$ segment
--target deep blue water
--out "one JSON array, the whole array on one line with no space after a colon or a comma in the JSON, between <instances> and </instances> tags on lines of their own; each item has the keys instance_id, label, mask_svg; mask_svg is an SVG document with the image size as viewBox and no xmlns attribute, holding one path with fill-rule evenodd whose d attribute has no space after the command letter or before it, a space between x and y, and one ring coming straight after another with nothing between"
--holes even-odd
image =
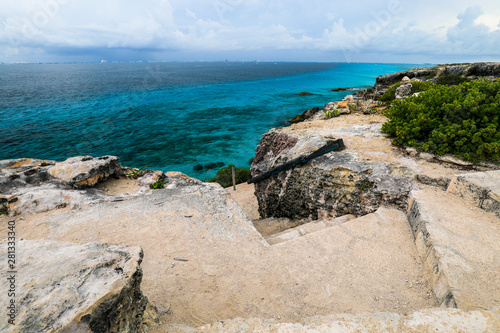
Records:
<instances>
[{"instance_id":1,"label":"deep blue water","mask_svg":"<svg viewBox=\"0 0 500 333\"><path fill-rule=\"evenodd\" d=\"M273 127L284 126L286 121L312 107L342 98L351 92L331 92L332 87L366 87L374 84L376 76L414 67L416 65L385 64L260 63L254 62L246 63L221 62L215 63L48 64L0 65L0 159L27 157L61 160L78 155L118 155L123 165L170 171L179 171L203 180L216 171L193 171L194 165L220 162L247 167L262 134ZM311 96L298 96L301 91L312 92Z\"/></svg>"}]
</instances>

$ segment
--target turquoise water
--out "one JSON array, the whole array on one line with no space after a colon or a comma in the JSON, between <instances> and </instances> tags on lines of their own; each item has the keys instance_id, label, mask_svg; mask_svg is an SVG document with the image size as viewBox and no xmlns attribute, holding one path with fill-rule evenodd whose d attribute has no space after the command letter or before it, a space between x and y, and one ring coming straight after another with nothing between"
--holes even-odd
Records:
<instances>
[{"instance_id":1,"label":"turquoise water","mask_svg":"<svg viewBox=\"0 0 500 333\"><path fill-rule=\"evenodd\" d=\"M341 87L367 87L374 84L376 76L414 67L416 65L382 64L252 63L220 63L105 64L0 65L0 159L27 157L62 160L76 155L118 155L123 165L171 171L179 171L203 180L214 175L216 170L193 170L197 164L206 165L217 162L247 167L262 134L273 127L286 126L286 121L312 107L321 106L328 102L341 99L352 92L332 92L331 89ZM311 92L310 96L298 96L301 91Z\"/></svg>"}]
</instances>

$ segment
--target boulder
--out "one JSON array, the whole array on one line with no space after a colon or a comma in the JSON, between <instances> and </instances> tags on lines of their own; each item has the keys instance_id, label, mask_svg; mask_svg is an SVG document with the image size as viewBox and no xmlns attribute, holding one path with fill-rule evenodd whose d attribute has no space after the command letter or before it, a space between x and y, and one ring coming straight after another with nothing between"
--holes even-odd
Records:
<instances>
[{"instance_id":1,"label":"boulder","mask_svg":"<svg viewBox=\"0 0 500 333\"><path fill-rule=\"evenodd\" d=\"M328 153L309 162L256 183L255 190L259 205L259 213L262 218L273 217L286 217L294 219L309 218L313 219L334 217L348 214L363 215L376 211L382 204L404 208L409 193L415 184L413 177L400 177L388 163L358 161L355 152L349 152L348 146L346 151ZM256 157L251 168L252 176L257 176L301 155L315 151L325 145L331 139L316 135L301 135L274 128L264 135L256 150ZM368 132L380 130L377 126L368 125L349 129L350 132L339 130L338 134L358 135L368 137ZM379 135L375 131L372 135Z\"/></svg>"},{"instance_id":2,"label":"boulder","mask_svg":"<svg viewBox=\"0 0 500 333\"><path fill-rule=\"evenodd\" d=\"M15 325L11 325L5 320L0 321L0 331L21 332L140 332L148 300L140 290L142 275L141 265L143 254L140 247L92 243L83 245L49 240L19 240L16 247L19 260L10 270L18 273L7 272L7 265L1 265L0 272L3 277L10 276L15 286L15 298L7 299L7 293L2 298L2 308L7 309L7 303L15 305L16 314L13 318ZM7 257L7 244L0 245L1 257Z\"/></svg>"},{"instance_id":3,"label":"boulder","mask_svg":"<svg viewBox=\"0 0 500 333\"><path fill-rule=\"evenodd\" d=\"M320 111L320 108L319 107L315 107L310 109L309 109L300 115L295 116L290 122L293 124L296 123L302 122L311 118L318 112Z\"/></svg>"},{"instance_id":4,"label":"boulder","mask_svg":"<svg viewBox=\"0 0 500 333\"><path fill-rule=\"evenodd\" d=\"M349 113L348 104L349 103L346 99L346 101L334 102L330 102L324 105L323 110L325 112L333 111L334 110L338 110L338 113L341 114L347 114Z\"/></svg>"},{"instance_id":5,"label":"boulder","mask_svg":"<svg viewBox=\"0 0 500 333\"><path fill-rule=\"evenodd\" d=\"M328 102L330 103L326 103L323 108L323 111L331 111L335 109L336 109L336 104L338 103L334 102Z\"/></svg>"},{"instance_id":6,"label":"boulder","mask_svg":"<svg viewBox=\"0 0 500 333\"><path fill-rule=\"evenodd\" d=\"M166 182L166 175L161 171L152 171L148 172L143 176L139 178L138 179L139 184L146 186L148 186L155 183L159 181L164 182Z\"/></svg>"},{"instance_id":7,"label":"boulder","mask_svg":"<svg viewBox=\"0 0 500 333\"><path fill-rule=\"evenodd\" d=\"M407 76L405 76L401 81L402 84L406 84L411 82L410 78Z\"/></svg>"},{"instance_id":8,"label":"boulder","mask_svg":"<svg viewBox=\"0 0 500 333\"><path fill-rule=\"evenodd\" d=\"M63 162L56 163L49 171L52 176L61 180L75 187L88 187L93 186L99 182L106 179L111 175L116 174L121 168L118 157L114 156L104 156L96 158L89 156L80 156L76 157L72 157Z\"/></svg>"},{"instance_id":9,"label":"boulder","mask_svg":"<svg viewBox=\"0 0 500 333\"><path fill-rule=\"evenodd\" d=\"M20 191L22 188L33 188L49 182L57 186L66 186L63 182L50 175L49 171L57 161L53 161L25 158L20 159L2 160L0 162L0 194L8 196Z\"/></svg>"},{"instance_id":10,"label":"boulder","mask_svg":"<svg viewBox=\"0 0 500 333\"><path fill-rule=\"evenodd\" d=\"M339 103L338 101L337 108L341 109L339 108L348 108L348 101L340 101Z\"/></svg>"},{"instance_id":11,"label":"boulder","mask_svg":"<svg viewBox=\"0 0 500 333\"><path fill-rule=\"evenodd\" d=\"M398 99L402 99L407 97L411 95L412 91L412 87L411 83L407 84L403 84L401 85L396 89L395 96Z\"/></svg>"}]
</instances>

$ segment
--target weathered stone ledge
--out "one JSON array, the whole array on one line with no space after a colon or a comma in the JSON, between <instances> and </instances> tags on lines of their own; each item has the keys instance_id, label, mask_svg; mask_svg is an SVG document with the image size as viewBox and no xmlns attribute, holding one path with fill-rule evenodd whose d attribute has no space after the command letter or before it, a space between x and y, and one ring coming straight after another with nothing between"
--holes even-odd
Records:
<instances>
[{"instance_id":1,"label":"weathered stone ledge","mask_svg":"<svg viewBox=\"0 0 500 333\"><path fill-rule=\"evenodd\" d=\"M0 324L0 330L12 332L122 332L126 333L139 332L142 326L144 313L148 304L148 299L142 294L140 287L142 272L140 265L143 255L140 247L91 243L83 245L49 240L22 240L17 243L17 260L15 277L16 293L16 310L15 325L9 325L3 315ZM0 246L1 257L7 257L7 245ZM7 277L6 265L1 265L0 276ZM2 308L7 309L7 295L2 295Z\"/></svg>"},{"instance_id":2,"label":"weathered stone ledge","mask_svg":"<svg viewBox=\"0 0 500 333\"><path fill-rule=\"evenodd\" d=\"M412 192L409 205L408 218L414 236L416 248L426 268L436 301L439 305L449 307L457 307L464 310L485 309L500 306L500 247L500 226L499 219L494 215L472 206L473 202L468 202L450 193L437 190L428 189Z\"/></svg>"},{"instance_id":3,"label":"weathered stone ledge","mask_svg":"<svg viewBox=\"0 0 500 333\"><path fill-rule=\"evenodd\" d=\"M475 311L465 311L454 309L423 309L407 315L402 315L388 312L353 314L340 314L307 318L301 323L286 323L275 320L254 318L247 319L239 318L221 321L198 328L196 332L212 333L247 332L292 332L296 333L317 332L337 332L350 333L361 332L384 333L412 333L435 332L451 333L462 332L497 332L500 325L500 307L491 310ZM185 326L184 331L190 331Z\"/></svg>"}]
</instances>

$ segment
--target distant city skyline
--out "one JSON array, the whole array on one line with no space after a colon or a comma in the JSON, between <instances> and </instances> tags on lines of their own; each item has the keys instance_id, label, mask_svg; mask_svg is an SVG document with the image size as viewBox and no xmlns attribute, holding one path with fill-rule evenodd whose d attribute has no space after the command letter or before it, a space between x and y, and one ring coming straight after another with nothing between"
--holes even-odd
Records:
<instances>
[{"instance_id":1,"label":"distant city skyline","mask_svg":"<svg viewBox=\"0 0 500 333\"><path fill-rule=\"evenodd\" d=\"M141 2L126 0L89 1L77 0L2 0L2 11L0 15L0 62L98 62L102 60L123 62L134 61L275 61L424 63L500 61L500 7L496 1L427 1L412 2L405 0L338 2L319 0L208 0L145 0Z\"/></svg>"}]
</instances>

